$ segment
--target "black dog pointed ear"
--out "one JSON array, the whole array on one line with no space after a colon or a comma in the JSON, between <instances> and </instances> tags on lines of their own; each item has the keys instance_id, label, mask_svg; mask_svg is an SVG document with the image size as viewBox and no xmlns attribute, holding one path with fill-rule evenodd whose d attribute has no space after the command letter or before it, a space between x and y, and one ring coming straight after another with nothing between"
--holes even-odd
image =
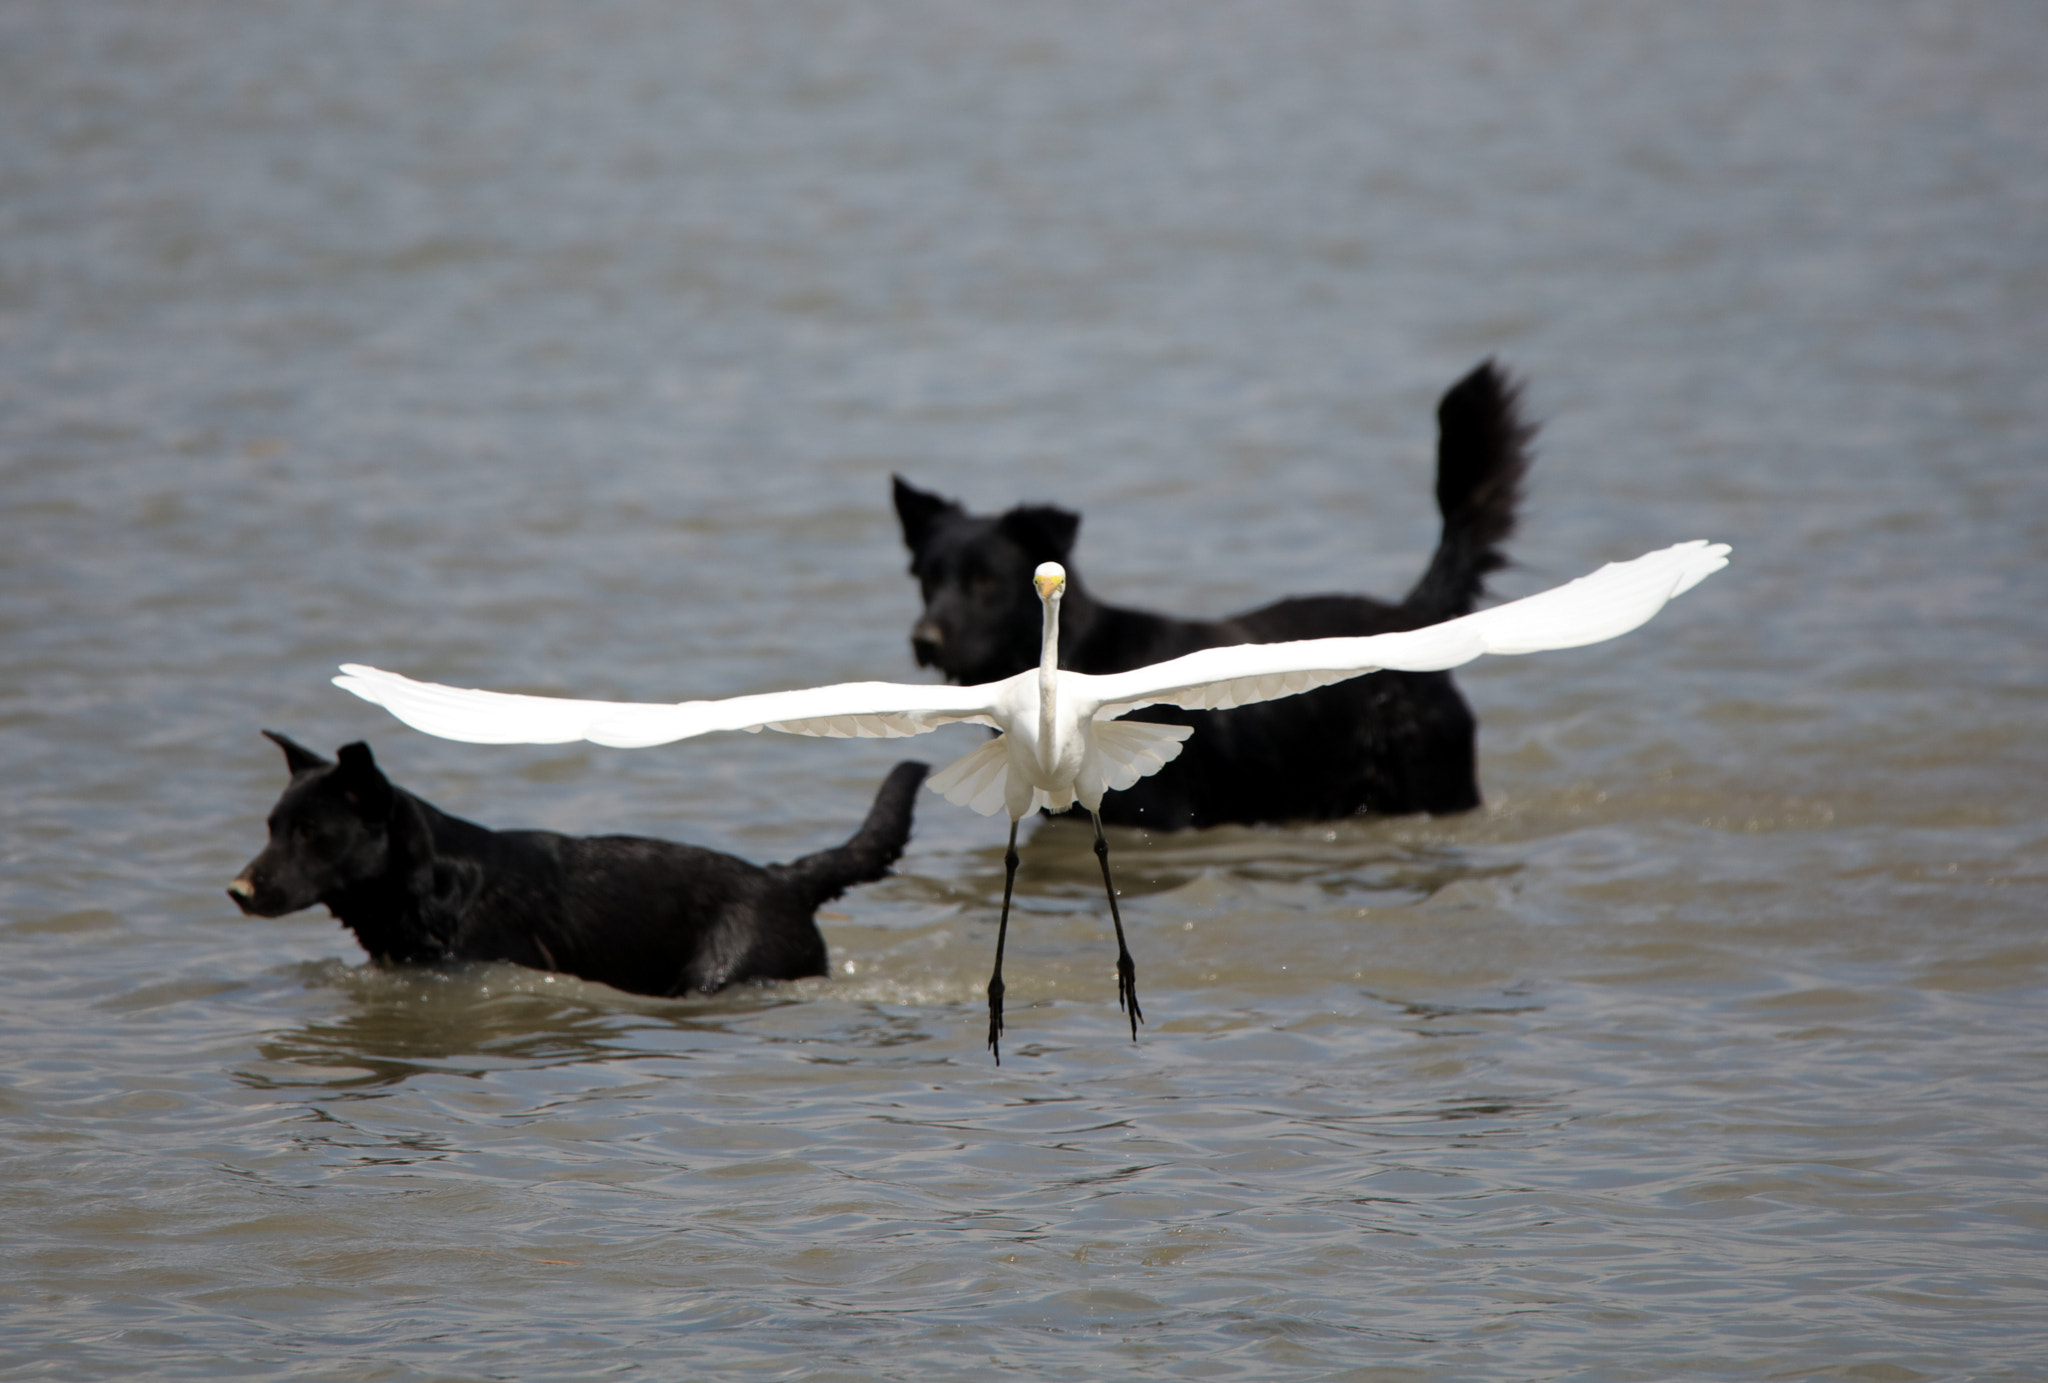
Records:
<instances>
[{"instance_id":1,"label":"black dog pointed ear","mask_svg":"<svg viewBox=\"0 0 2048 1383\"><path fill-rule=\"evenodd\" d=\"M345 799L359 807L366 819L377 819L389 815L393 794L392 786L375 763L368 745L363 742L355 742L339 748L337 782L342 787Z\"/></svg>"},{"instance_id":2,"label":"black dog pointed ear","mask_svg":"<svg viewBox=\"0 0 2048 1383\"><path fill-rule=\"evenodd\" d=\"M297 743L284 734L265 729L260 732L281 748L286 758L288 769L294 776L309 769L324 767L330 762L318 754Z\"/></svg>"},{"instance_id":3,"label":"black dog pointed ear","mask_svg":"<svg viewBox=\"0 0 2048 1383\"><path fill-rule=\"evenodd\" d=\"M933 524L941 518L962 514L962 508L955 502L933 493L920 490L897 476L892 476L894 505L897 511L905 545L914 552L921 547Z\"/></svg>"},{"instance_id":4,"label":"black dog pointed ear","mask_svg":"<svg viewBox=\"0 0 2048 1383\"><path fill-rule=\"evenodd\" d=\"M1001 531L1021 546L1034 561L1065 560L1071 552L1081 520L1081 515L1052 506L1018 506L1005 513L1000 520Z\"/></svg>"}]
</instances>

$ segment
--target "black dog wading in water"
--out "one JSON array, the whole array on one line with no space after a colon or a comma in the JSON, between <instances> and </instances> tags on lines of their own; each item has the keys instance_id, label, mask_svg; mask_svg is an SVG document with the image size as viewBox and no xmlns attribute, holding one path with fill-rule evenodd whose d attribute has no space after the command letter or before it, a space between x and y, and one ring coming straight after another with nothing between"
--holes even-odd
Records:
<instances>
[{"instance_id":1,"label":"black dog wading in water","mask_svg":"<svg viewBox=\"0 0 2048 1383\"><path fill-rule=\"evenodd\" d=\"M828 952L812 915L849 886L882 878L908 841L916 791L928 771L924 763L901 762L887 775L861 828L844 844L783 864L759 865L710 849L636 836L579 837L538 830L495 831L452 816L389 782L364 743L344 745L333 763L284 736L265 731L283 750L292 779L268 817L270 843L227 888L243 913L273 918L323 902L380 962L501 961L566 973L640 994L712 993L737 982L824 975Z\"/></svg>"},{"instance_id":2,"label":"black dog wading in water","mask_svg":"<svg viewBox=\"0 0 2048 1383\"><path fill-rule=\"evenodd\" d=\"M1535 429L1519 415L1519 385L1489 359L1448 391L1440 402L1437 500L1443 523L1440 543L1422 578L1399 605L1355 595L1300 596L1217 621L1185 620L1095 601L1076 574L1071 553L1081 516L1052 506L1019 506L999 516L974 516L952 501L894 479L895 504L925 607L911 634L916 659L962 685L994 681L1033 666L1040 656L1039 609L1030 592L1030 575L1040 562L1057 561L1068 570L1059 661L1063 668L1094 674L1128 671L1207 647L1381 633L1418 628L1470 613L1484 591L1484 578L1507 563L1501 547L1514 528ZM1196 727L1178 758L1150 777L1104 800L1103 821L1161 829L1472 809L1481 802L1475 767L1475 720L1449 674L1387 671L1276 702L1203 713L1156 706L1127 717Z\"/></svg>"}]
</instances>

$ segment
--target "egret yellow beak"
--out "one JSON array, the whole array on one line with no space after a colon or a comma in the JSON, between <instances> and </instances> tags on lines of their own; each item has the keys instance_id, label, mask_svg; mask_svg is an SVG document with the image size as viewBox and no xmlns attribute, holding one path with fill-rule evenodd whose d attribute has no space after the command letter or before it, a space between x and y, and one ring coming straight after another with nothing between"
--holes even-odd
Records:
<instances>
[{"instance_id":1,"label":"egret yellow beak","mask_svg":"<svg viewBox=\"0 0 2048 1383\"><path fill-rule=\"evenodd\" d=\"M1039 566L1034 573L1033 582L1042 601L1049 600L1063 591L1066 581L1066 574L1063 567L1057 563L1047 562Z\"/></svg>"}]
</instances>

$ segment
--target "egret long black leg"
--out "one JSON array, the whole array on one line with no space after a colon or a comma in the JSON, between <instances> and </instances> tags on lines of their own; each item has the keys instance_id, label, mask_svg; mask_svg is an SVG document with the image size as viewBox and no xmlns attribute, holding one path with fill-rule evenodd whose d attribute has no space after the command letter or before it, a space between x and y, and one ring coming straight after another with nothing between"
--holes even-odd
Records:
<instances>
[{"instance_id":1,"label":"egret long black leg","mask_svg":"<svg viewBox=\"0 0 2048 1383\"><path fill-rule=\"evenodd\" d=\"M1019 861L1015 846L1018 822L1012 820L1005 856L1006 876L994 969L987 991L989 1012L988 1046L995 1058L996 1064L1000 1065L999 1037L1003 1029L1002 1006L1005 986L1002 977L1002 964L1015 875Z\"/></svg>"},{"instance_id":2,"label":"egret long black leg","mask_svg":"<svg viewBox=\"0 0 2048 1383\"><path fill-rule=\"evenodd\" d=\"M1117 962L1119 1004L1129 1015L1133 1042L1137 1037L1137 1024L1143 1020L1135 989L1135 965L1126 944L1108 861L1108 848L1099 814L1091 812L1095 830L1095 852L1101 867L1119 950Z\"/></svg>"}]
</instances>

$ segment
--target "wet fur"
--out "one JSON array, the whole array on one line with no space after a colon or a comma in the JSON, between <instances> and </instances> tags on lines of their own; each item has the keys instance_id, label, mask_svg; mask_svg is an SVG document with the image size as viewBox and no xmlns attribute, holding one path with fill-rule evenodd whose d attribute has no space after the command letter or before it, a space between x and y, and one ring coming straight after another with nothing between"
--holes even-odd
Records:
<instances>
[{"instance_id":1,"label":"wet fur","mask_svg":"<svg viewBox=\"0 0 2048 1383\"><path fill-rule=\"evenodd\" d=\"M1440 402L1437 501L1444 522L1439 546L1418 584L1397 605L1358 595L1299 596L1219 620L1188 620L1099 602L1086 590L1071 555L1081 516L1055 506L1021 505L995 517L970 514L957 503L894 479L895 505L925 605L911 638L919 665L934 666L959 685L995 681L1037 664L1042 620L1029 575L1040 562L1058 561L1068 570L1060 634L1060 666L1087 673L1121 672L1212 646L1371 634L1419 627L1471 612L1484 591L1484 578L1507 563L1501 547L1514 528L1535 429L1520 417L1519 385L1489 359L1448 391ZM1448 674L1382 672L1284 700L1218 713L1154 707L1130 717L1195 726L1181 757L1133 787L1104 798L1103 820L1162 829L1385 814L1458 812L1478 806L1474 717Z\"/></svg>"},{"instance_id":2,"label":"wet fur","mask_svg":"<svg viewBox=\"0 0 2048 1383\"><path fill-rule=\"evenodd\" d=\"M641 994L711 993L741 981L796 978L826 973L827 950L812 913L851 885L882 878L908 842L915 791L928 771L921 763L900 763L886 778L861 829L844 844L785 864L759 865L705 848L634 836L579 837L538 830L494 831L450 815L388 782L363 742L342 746L334 763L274 732L263 732L284 750L292 780L269 815L270 842L228 889L244 913L273 918L323 902L379 961L501 961L567 973Z\"/></svg>"}]
</instances>

